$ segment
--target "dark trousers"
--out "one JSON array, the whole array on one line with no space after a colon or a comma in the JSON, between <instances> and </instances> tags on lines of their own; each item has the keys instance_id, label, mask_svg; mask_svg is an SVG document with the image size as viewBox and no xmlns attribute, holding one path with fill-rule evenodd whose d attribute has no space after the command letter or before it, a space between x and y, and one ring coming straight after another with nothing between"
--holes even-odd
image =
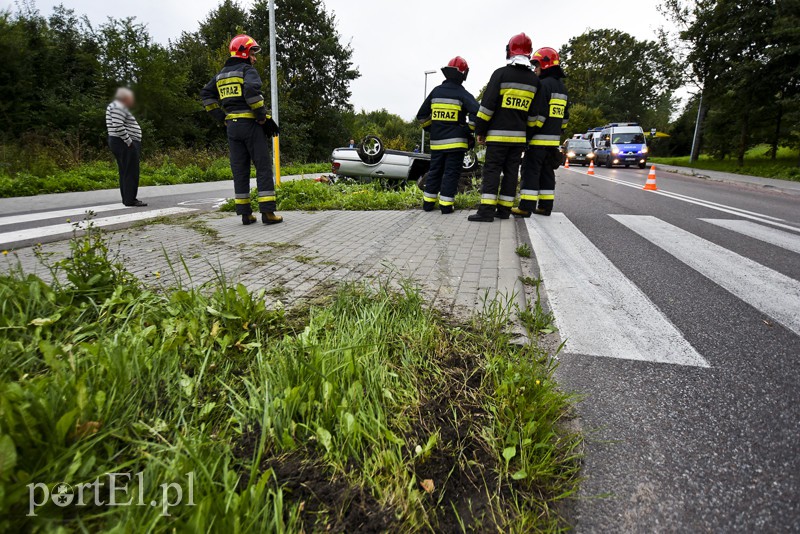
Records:
<instances>
[{"instance_id":1,"label":"dark trousers","mask_svg":"<svg viewBox=\"0 0 800 534\"><path fill-rule=\"evenodd\" d=\"M274 183L272 173L272 152L268 144L267 137L261 125L250 119L234 119L227 122L227 132L230 154L230 163L233 176L235 195L236 212L240 215L248 215L252 213L250 201L250 177L251 163L255 165L257 182L259 207L261 213L276 211L276 200Z\"/></svg>"},{"instance_id":2,"label":"dark trousers","mask_svg":"<svg viewBox=\"0 0 800 534\"><path fill-rule=\"evenodd\" d=\"M510 213L515 199L518 182L520 165L525 145L501 145L491 144L487 146L483 171L481 205L478 211L479 215L492 217L499 213Z\"/></svg>"},{"instance_id":3,"label":"dark trousers","mask_svg":"<svg viewBox=\"0 0 800 534\"><path fill-rule=\"evenodd\" d=\"M549 211L553 209L555 190L555 170L552 162L559 157L559 151L557 147L530 147L526 153L522 169L522 177L520 209L526 211L531 212L537 208L537 202L540 209Z\"/></svg>"},{"instance_id":4,"label":"dark trousers","mask_svg":"<svg viewBox=\"0 0 800 534\"><path fill-rule=\"evenodd\" d=\"M133 141L129 147L120 137L108 137L109 146L116 160L118 166L120 190L123 204L127 206L133 205L137 199L140 176L141 143L137 141Z\"/></svg>"},{"instance_id":5,"label":"dark trousers","mask_svg":"<svg viewBox=\"0 0 800 534\"><path fill-rule=\"evenodd\" d=\"M462 150L446 151L435 151L431 151L431 165L427 176L424 193L424 202L436 202L438 198L441 207L453 206L460 178L466 151Z\"/></svg>"}]
</instances>

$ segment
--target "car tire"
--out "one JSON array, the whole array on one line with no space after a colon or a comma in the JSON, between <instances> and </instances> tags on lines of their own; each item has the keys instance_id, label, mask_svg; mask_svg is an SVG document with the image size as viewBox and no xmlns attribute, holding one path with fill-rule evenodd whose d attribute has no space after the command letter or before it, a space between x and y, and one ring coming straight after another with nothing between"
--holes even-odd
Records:
<instances>
[{"instance_id":1,"label":"car tire","mask_svg":"<svg viewBox=\"0 0 800 534\"><path fill-rule=\"evenodd\" d=\"M607 160L605 162L605 167L609 169L612 169L613 167L613 161L610 156L609 156Z\"/></svg>"},{"instance_id":2,"label":"car tire","mask_svg":"<svg viewBox=\"0 0 800 534\"><path fill-rule=\"evenodd\" d=\"M625 166L624 166L626 169L631 167L630 166L629 164L625 164Z\"/></svg>"},{"instance_id":3,"label":"car tire","mask_svg":"<svg viewBox=\"0 0 800 534\"><path fill-rule=\"evenodd\" d=\"M469 173L473 172L478 168L479 163L477 155L474 150L468 150L465 154L463 163L462 168L462 173Z\"/></svg>"},{"instance_id":4,"label":"car tire","mask_svg":"<svg viewBox=\"0 0 800 534\"><path fill-rule=\"evenodd\" d=\"M638 165L640 169L645 169L647 165L646 163L639 163Z\"/></svg>"},{"instance_id":5,"label":"car tire","mask_svg":"<svg viewBox=\"0 0 800 534\"><path fill-rule=\"evenodd\" d=\"M374 165L380 162L383 158L385 154L385 148L381 139L374 135L368 135L362 140L357 149L357 153L362 162L368 165Z\"/></svg>"}]
</instances>

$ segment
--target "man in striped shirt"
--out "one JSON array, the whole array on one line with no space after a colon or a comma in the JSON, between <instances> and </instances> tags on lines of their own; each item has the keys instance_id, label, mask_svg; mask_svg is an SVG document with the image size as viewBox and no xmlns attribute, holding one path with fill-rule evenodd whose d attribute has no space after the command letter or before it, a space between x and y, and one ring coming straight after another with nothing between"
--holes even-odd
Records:
<instances>
[{"instance_id":1,"label":"man in striped shirt","mask_svg":"<svg viewBox=\"0 0 800 534\"><path fill-rule=\"evenodd\" d=\"M125 206L138 207L146 206L147 204L137 199L140 174L140 165L142 132L140 127L130 110L135 104L134 93L128 88L119 88L116 93L115 98L108 106L106 110L106 123L109 136L108 140L110 148L118 164L122 201Z\"/></svg>"}]
</instances>

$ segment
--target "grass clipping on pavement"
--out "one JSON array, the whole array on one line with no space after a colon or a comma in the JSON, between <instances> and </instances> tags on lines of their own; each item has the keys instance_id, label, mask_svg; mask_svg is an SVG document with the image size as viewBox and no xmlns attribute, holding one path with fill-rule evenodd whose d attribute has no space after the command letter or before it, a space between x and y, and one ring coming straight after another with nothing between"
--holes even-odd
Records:
<instances>
[{"instance_id":1,"label":"grass clipping on pavement","mask_svg":"<svg viewBox=\"0 0 800 534\"><path fill-rule=\"evenodd\" d=\"M351 285L302 310L268 310L263 295L224 285L151 291L110 260L103 240L93 233L71 242L72 256L51 266L54 283L15 270L0 277L0 531L71 530L282 532L315 531L552 531L566 526L557 505L577 489L580 437L564 429L571 400L553 382L553 361L535 345L517 348L509 343L507 306L494 302L470 324L454 324L426 307L419 293L409 286L398 292ZM84 489L83 505L57 506L50 500L30 513L30 484L74 488L99 478L107 485ZM108 507L108 473L131 473L126 494L117 492L117 503L134 499L134 505ZM170 484L183 485L183 502L166 507L161 488ZM188 474L192 473L192 504L187 504ZM35 502L44 503L41 489L33 493Z\"/></svg>"},{"instance_id":2,"label":"grass clipping on pavement","mask_svg":"<svg viewBox=\"0 0 800 534\"><path fill-rule=\"evenodd\" d=\"M290 211L295 210L306 211L329 210L363 211L418 209L422 206L423 198L422 192L414 183L404 188L385 190L378 183L358 184L331 184L321 183L310 180L298 180L282 183L277 192L277 211ZM476 192L456 195L456 209L470 209L480 201L480 194ZM251 195L251 202L254 211L258 213L257 190L252 190ZM221 207L221 211L234 211L234 201L230 200Z\"/></svg>"}]
</instances>

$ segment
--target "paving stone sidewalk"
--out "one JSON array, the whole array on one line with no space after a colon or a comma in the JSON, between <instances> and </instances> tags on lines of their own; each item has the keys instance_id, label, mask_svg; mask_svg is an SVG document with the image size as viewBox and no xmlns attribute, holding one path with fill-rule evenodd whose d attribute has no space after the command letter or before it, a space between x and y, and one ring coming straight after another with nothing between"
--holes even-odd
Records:
<instances>
[{"instance_id":1,"label":"paving stone sidewalk","mask_svg":"<svg viewBox=\"0 0 800 534\"><path fill-rule=\"evenodd\" d=\"M404 279L413 279L436 307L462 315L482 310L484 298L514 298L524 307L524 292L518 279L521 273L519 259L516 254L517 228L514 219L489 224L469 223L466 211L447 216L419 211L377 211L371 212L327 211L323 212L285 212L285 224L270 226L255 224L244 228L236 215L215 213L173 219L110 233L111 251L118 254L128 270L149 284L169 286L179 282L185 285L200 285L223 275L228 284L242 283L251 290L267 289L268 298L289 304L312 296L338 282L392 279L395 285ZM21 249L1 262L11 266L19 259L23 270L43 275L47 273L30 249ZM42 252L55 258L62 257L68 252L67 241L43 245Z\"/></svg>"}]
</instances>

